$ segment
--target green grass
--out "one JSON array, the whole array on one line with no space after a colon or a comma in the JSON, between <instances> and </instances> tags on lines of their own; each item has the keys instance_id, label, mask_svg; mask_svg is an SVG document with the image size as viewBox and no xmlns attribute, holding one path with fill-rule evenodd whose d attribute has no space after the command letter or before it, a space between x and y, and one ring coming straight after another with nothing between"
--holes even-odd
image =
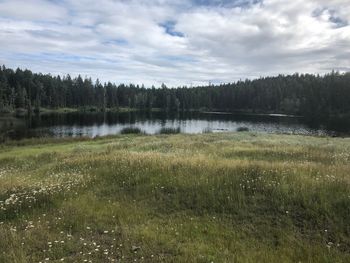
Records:
<instances>
[{"instance_id":1,"label":"green grass","mask_svg":"<svg viewBox=\"0 0 350 263\"><path fill-rule=\"evenodd\" d=\"M7 143L0 146L0 262L116 262L311 262L350 262L350 139L285 135L265 135L242 132L193 135L176 134L151 136L130 134L92 139L34 139Z\"/></svg>"}]
</instances>

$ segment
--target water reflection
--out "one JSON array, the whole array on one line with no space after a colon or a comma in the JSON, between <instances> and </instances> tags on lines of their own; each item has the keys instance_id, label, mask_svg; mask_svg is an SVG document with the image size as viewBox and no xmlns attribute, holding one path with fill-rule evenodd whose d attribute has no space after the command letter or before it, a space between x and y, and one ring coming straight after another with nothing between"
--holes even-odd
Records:
<instances>
[{"instance_id":1,"label":"water reflection","mask_svg":"<svg viewBox=\"0 0 350 263\"><path fill-rule=\"evenodd\" d=\"M179 130L184 133L193 133L235 131L244 127L254 132L277 133L285 133L319 135L329 135L350 134L350 126L342 121L338 122L334 121L311 123L306 121L302 118L275 116L265 116L230 114L212 114L195 112L185 113L145 112L113 113L109 112L107 113L77 113L55 114L48 114L28 116L21 118L0 118L0 132L11 138L16 139L32 137L48 136L59 137L71 137L84 136L93 137L117 134L126 128L138 128L143 132L149 134L159 133L162 129Z\"/></svg>"}]
</instances>

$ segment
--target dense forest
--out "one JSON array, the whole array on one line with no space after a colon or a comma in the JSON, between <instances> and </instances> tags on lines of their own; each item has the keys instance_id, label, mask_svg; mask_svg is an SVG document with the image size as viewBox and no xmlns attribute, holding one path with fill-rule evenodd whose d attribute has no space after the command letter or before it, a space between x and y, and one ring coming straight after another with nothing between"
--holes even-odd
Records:
<instances>
[{"instance_id":1,"label":"dense forest","mask_svg":"<svg viewBox=\"0 0 350 263\"><path fill-rule=\"evenodd\" d=\"M187 87L169 88L164 84L158 88L153 87L149 88L131 84L123 84L117 85L109 82L102 84L99 80L93 81L89 78L65 76L53 76L49 74L41 74L33 73L29 70L14 70L1 66L0 71L0 112L9 112L18 109L27 110L31 112L38 112L41 107L50 108L89 108L102 111L111 108L117 109L123 107L136 108L142 110L149 110L156 108L167 110L185 111L190 110L231 111L244 111L264 113L279 113L294 114L312 117L317 116L343 115L347 116L350 112L350 73L341 74L336 71L323 76L307 74L281 75L274 77L267 77L254 80L237 81L233 83L195 87L191 88Z\"/></svg>"}]
</instances>

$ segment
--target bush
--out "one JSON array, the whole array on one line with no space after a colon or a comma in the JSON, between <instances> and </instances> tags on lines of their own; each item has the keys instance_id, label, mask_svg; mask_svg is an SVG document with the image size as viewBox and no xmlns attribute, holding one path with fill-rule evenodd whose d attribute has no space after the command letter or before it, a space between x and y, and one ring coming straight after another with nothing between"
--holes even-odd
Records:
<instances>
[{"instance_id":1,"label":"bush","mask_svg":"<svg viewBox=\"0 0 350 263\"><path fill-rule=\"evenodd\" d=\"M238 127L236 131L238 132L242 132L249 131L249 128L247 127Z\"/></svg>"},{"instance_id":2,"label":"bush","mask_svg":"<svg viewBox=\"0 0 350 263\"><path fill-rule=\"evenodd\" d=\"M141 129L137 127L125 127L127 128L123 128L120 133L123 134L138 134L142 133Z\"/></svg>"},{"instance_id":3,"label":"bush","mask_svg":"<svg viewBox=\"0 0 350 263\"><path fill-rule=\"evenodd\" d=\"M180 127L174 128L168 127L164 127L160 129L159 134L177 134L181 132L181 131Z\"/></svg>"},{"instance_id":4,"label":"bush","mask_svg":"<svg viewBox=\"0 0 350 263\"><path fill-rule=\"evenodd\" d=\"M4 106L0 108L0 113L5 114L11 113L13 111L10 107L6 106Z\"/></svg>"}]
</instances>

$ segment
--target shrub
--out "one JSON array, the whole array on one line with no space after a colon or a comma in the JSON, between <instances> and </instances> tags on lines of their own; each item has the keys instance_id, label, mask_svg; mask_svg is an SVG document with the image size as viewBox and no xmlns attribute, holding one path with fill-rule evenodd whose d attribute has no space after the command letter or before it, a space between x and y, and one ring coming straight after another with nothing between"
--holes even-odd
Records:
<instances>
[{"instance_id":1,"label":"shrub","mask_svg":"<svg viewBox=\"0 0 350 263\"><path fill-rule=\"evenodd\" d=\"M249 128L247 127L238 127L236 131L238 132L242 132L249 131Z\"/></svg>"},{"instance_id":2,"label":"shrub","mask_svg":"<svg viewBox=\"0 0 350 263\"><path fill-rule=\"evenodd\" d=\"M159 134L177 134L181 132L181 131L180 127L175 128L169 127L164 127L160 129Z\"/></svg>"},{"instance_id":3,"label":"shrub","mask_svg":"<svg viewBox=\"0 0 350 263\"><path fill-rule=\"evenodd\" d=\"M123 128L120 133L123 134L138 134L142 133L141 129L137 127L125 127L127 128Z\"/></svg>"}]
</instances>

